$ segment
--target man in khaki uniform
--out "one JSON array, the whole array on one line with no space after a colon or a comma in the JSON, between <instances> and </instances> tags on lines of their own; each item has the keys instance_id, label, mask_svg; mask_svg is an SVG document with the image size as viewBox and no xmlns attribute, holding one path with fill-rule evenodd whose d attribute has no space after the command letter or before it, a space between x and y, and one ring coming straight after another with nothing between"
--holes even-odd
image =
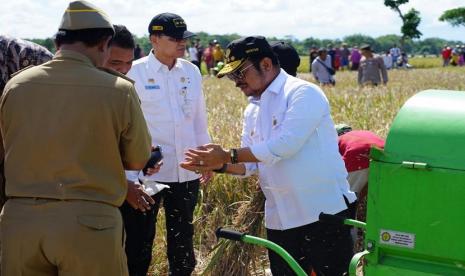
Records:
<instances>
[{"instance_id":1,"label":"man in khaki uniform","mask_svg":"<svg viewBox=\"0 0 465 276\"><path fill-rule=\"evenodd\" d=\"M122 75L118 76L98 69L108 56L110 42L114 33L112 24L104 13L85 1L71 2L65 13L55 40L59 50L52 61L23 71L12 78L5 87L0 106L0 127L3 142L0 148L0 156L5 158L6 193L9 198L0 215L1 265L2 275L128 275L123 246L123 225L118 207L125 199L127 187L124 169L138 170L143 168L150 155L150 137L133 84Z\"/></svg>"},{"instance_id":2,"label":"man in khaki uniform","mask_svg":"<svg viewBox=\"0 0 465 276\"><path fill-rule=\"evenodd\" d=\"M361 46L361 50L362 56L358 70L358 84L368 86L377 86L383 83L385 86L388 81L388 76L386 68L384 62L383 58L378 55L374 55L370 45L366 44ZM382 82L381 81L382 76Z\"/></svg>"}]
</instances>

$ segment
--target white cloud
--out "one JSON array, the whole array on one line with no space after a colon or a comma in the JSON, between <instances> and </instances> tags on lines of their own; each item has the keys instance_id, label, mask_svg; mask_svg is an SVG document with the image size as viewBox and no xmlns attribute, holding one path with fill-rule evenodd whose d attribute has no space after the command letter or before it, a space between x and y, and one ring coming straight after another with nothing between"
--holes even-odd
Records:
<instances>
[{"instance_id":1,"label":"white cloud","mask_svg":"<svg viewBox=\"0 0 465 276\"><path fill-rule=\"evenodd\" d=\"M139 36L146 34L148 24L153 16L162 12L171 12L179 14L186 20L189 29L195 32L202 31L215 34L238 33L242 35L261 34L267 36L282 37L286 35L292 35L300 39L306 38L311 36L319 38L340 38L357 32L375 37L386 34L400 33L400 20L395 12L384 6L382 0L328 0L324 1L310 0L255 0L180 0L176 1L166 0L95 0L94 3L108 14L114 23L123 24ZM68 3L64 0L15 0L3 3L0 13L0 32L20 37L51 37L56 31L62 14ZM424 34L423 38L434 36L450 39L462 39L463 28L453 28L447 24L437 20L444 10L457 7L463 5L463 0L443 0L439 1L421 0L412 0L401 9L405 11L413 7L420 11L422 18L420 29Z\"/></svg>"}]
</instances>

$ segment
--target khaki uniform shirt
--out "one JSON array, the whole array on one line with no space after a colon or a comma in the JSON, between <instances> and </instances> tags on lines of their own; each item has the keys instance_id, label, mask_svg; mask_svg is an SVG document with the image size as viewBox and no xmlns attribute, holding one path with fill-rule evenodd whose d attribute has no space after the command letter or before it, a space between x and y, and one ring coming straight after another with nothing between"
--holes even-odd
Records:
<instances>
[{"instance_id":1,"label":"khaki uniform shirt","mask_svg":"<svg viewBox=\"0 0 465 276\"><path fill-rule=\"evenodd\" d=\"M87 200L101 202L116 206L121 205L125 198L127 189L123 164L135 162L142 163L148 159L150 152L150 136L140 108L140 103L132 83L125 79L96 68L87 57L72 51L61 51L49 62L23 71L8 82L1 100L0 113L0 122L5 158L6 195L10 197L31 197ZM3 157L3 148L0 153Z\"/></svg>"},{"instance_id":2,"label":"khaki uniform shirt","mask_svg":"<svg viewBox=\"0 0 465 276\"><path fill-rule=\"evenodd\" d=\"M388 78L387 71L382 57L376 55L371 58L362 57L358 71L358 82L360 85L365 84L371 84L376 85L381 84L381 75L382 77L382 83L388 83Z\"/></svg>"}]
</instances>

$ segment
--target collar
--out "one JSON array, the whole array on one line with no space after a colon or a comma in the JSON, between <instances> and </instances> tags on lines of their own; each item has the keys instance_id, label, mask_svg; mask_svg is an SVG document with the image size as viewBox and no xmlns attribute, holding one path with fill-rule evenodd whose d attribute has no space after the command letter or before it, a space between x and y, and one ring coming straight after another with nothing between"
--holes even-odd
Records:
<instances>
[{"instance_id":1,"label":"collar","mask_svg":"<svg viewBox=\"0 0 465 276\"><path fill-rule=\"evenodd\" d=\"M249 103L259 105L260 101L260 98L258 97L250 96L249 98L248 96L248 101Z\"/></svg>"},{"instance_id":2,"label":"collar","mask_svg":"<svg viewBox=\"0 0 465 276\"><path fill-rule=\"evenodd\" d=\"M273 93L278 94L282 91L282 88L285 82L288 77L287 73L282 69L280 69L280 73L277 76L266 89L265 92L269 91L269 92Z\"/></svg>"},{"instance_id":3,"label":"collar","mask_svg":"<svg viewBox=\"0 0 465 276\"><path fill-rule=\"evenodd\" d=\"M74 60L85 64L90 66L95 67L95 66L90 59L86 56L78 52L70 50L60 50L54 55L53 59L56 60Z\"/></svg>"},{"instance_id":4,"label":"collar","mask_svg":"<svg viewBox=\"0 0 465 276\"><path fill-rule=\"evenodd\" d=\"M160 72L158 71L163 70L166 72L170 71L167 66L159 61L156 57L154 53L154 52L153 48L150 52L148 59L149 60L149 64L152 64L153 68L156 72ZM177 58L175 64L171 70L175 69L179 69L182 68L181 62L180 62L179 58Z\"/></svg>"}]
</instances>

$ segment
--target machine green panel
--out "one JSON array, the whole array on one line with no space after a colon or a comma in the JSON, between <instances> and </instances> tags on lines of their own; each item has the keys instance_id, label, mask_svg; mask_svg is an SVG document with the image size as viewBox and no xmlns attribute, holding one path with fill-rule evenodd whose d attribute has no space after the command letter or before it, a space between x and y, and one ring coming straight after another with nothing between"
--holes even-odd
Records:
<instances>
[{"instance_id":1,"label":"machine green panel","mask_svg":"<svg viewBox=\"0 0 465 276\"><path fill-rule=\"evenodd\" d=\"M421 161L428 164L428 166L465 170L465 147L463 146L465 134L465 92L455 91L428 90L418 93L407 101L398 113L393 122L386 141L385 150L385 161L399 163L406 160L413 161Z\"/></svg>"},{"instance_id":2,"label":"machine green panel","mask_svg":"<svg viewBox=\"0 0 465 276\"><path fill-rule=\"evenodd\" d=\"M465 171L461 171L441 169L421 170L405 168L398 164L390 164L373 161L370 166L366 241L370 241L374 245L366 257L369 264L379 264L373 269L368 265L366 271L368 275L465 275ZM384 232L397 232L408 237L403 240L391 242L382 241ZM369 274L370 270L385 270L384 274ZM400 270L410 270L412 274L399 274ZM428 274L413 274L414 271ZM397 271L391 274L386 271Z\"/></svg>"},{"instance_id":3,"label":"machine green panel","mask_svg":"<svg viewBox=\"0 0 465 276\"><path fill-rule=\"evenodd\" d=\"M453 91L436 91L430 90L419 93L408 100L398 113L388 134L384 150L372 148L371 155L367 204L367 213L365 245L369 252L365 257L366 263L364 267L365 275L465 275L465 92Z\"/></svg>"}]
</instances>

